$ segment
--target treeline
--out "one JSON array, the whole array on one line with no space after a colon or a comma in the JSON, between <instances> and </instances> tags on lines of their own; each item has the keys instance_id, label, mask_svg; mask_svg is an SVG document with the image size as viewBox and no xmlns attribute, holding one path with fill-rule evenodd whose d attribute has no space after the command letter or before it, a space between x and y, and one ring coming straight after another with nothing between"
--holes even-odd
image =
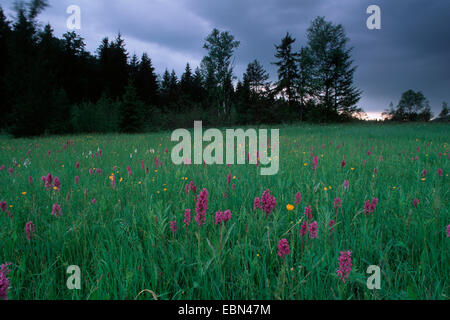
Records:
<instances>
[{"instance_id":1,"label":"treeline","mask_svg":"<svg viewBox=\"0 0 450 320\"><path fill-rule=\"evenodd\" d=\"M200 65L194 68L188 63L180 78L174 71L166 70L163 75L157 75L149 55L145 53L140 57L127 53L124 40L120 34L114 39L104 38L94 55L86 51L84 40L74 32L67 32L60 38L55 37L50 25L40 28L36 17L48 6L45 0L32 0L27 2L15 2L15 21L8 21L0 6L0 85L2 124L1 130L18 136L90 132L136 132L192 126L194 120L203 120L206 126L262 124L302 121L329 122L350 120L362 110L356 106L362 93L354 86L353 77L355 71L347 38L342 25L335 25L321 17L315 19L308 30L306 46L294 49L295 39L288 33L275 48L274 63L278 69L278 81L271 83L267 72L258 60L249 63L246 71L239 81L233 72L233 54L240 44L230 33L214 29L205 40L204 47L206 54Z\"/></svg>"},{"instance_id":2,"label":"treeline","mask_svg":"<svg viewBox=\"0 0 450 320\"><path fill-rule=\"evenodd\" d=\"M429 121L434 117L428 100L421 91L415 91L410 89L404 92L401 97L399 102L395 108L392 102L391 102L388 109L385 110L382 114L386 121L405 122L416 122L420 121L425 122ZM440 113L433 121L444 122L450 121L448 106L445 100L442 104L442 109Z\"/></svg>"}]
</instances>

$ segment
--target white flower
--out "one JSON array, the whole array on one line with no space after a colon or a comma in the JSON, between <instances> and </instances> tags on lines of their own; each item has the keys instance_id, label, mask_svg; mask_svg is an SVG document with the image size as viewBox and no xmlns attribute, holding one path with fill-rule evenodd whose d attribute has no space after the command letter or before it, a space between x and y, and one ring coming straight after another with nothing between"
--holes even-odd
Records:
<instances>
[{"instance_id":1,"label":"white flower","mask_svg":"<svg viewBox=\"0 0 450 320\"><path fill-rule=\"evenodd\" d=\"M26 159L23 164L23 166L27 168L27 167L31 165L31 163L30 159Z\"/></svg>"}]
</instances>

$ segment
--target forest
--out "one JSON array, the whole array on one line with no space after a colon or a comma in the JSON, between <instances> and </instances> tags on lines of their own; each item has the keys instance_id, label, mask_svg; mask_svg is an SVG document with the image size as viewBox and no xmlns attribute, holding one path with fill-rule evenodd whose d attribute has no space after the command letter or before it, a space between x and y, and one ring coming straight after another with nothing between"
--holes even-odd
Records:
<instances>
[{"instance_id":1,"label":"forest","mask_svg":"<svg viewBox=\"0 0 450 320\"><path fill-rule=\"evenodd\" d=\"M296 39L289 32L274 47L274 64L277 68L277 81L270 82L268 73L257 59L249 63L245 73L239 78L234 72L234 54L240 43L230 32L213 29L204 42L205 55L200 65L193 67L188 61L184 72L179 78L174 71L167 70L161 75L157 74L150 55L146 53L139 57L128 53L123 35L119 34L113 39L103 38L95 53L88 52L83 38L74 31L67 32L59 39L49 24L41 27L37 17L48 5L45 0L16 1L14 21L9 21L0 6L0 87L2 123L1 132L19 136L30 136L46 134L65 134L99 132L143 132L163 130L192 126L194 120L202 120L206 126L277 124L303 121L323 123L349 121L360 117L362 110L358 105L362 92L354 84L355 66L351 56L352 50L342 25L330 22L321 16L312 21L306 35L306 45L297 50L295 46ZM429 120L429 115L418 119Z\"/></svg>"}]
</instances>

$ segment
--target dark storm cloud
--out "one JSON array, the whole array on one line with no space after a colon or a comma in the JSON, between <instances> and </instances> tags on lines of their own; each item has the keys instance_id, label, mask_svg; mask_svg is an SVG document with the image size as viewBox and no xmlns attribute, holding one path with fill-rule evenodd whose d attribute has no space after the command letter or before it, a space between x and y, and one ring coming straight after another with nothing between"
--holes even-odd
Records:
<instances>
[{"instance_id":1,"label":"dark storm cloud","mask_svg":"<svg viewBox=\"0 0 450 320\"><path fill-rule=\"evenodd\" d=\"M71 4L80 5L82 12L82 28L79 33L85 38L90 51L94 52L103 36L115 37L119 30L126 40L128 51L139 55L145 51L149 53L158 72L163 72L165 68L175 69L180 75L187 61L197 66L205 52L202 48L204 39L213 27L231 32L242 43L236 52L235 73L241 79L247 63L256 58L262 62L271 75L272 80L276 80L276 69L271 64L274 60L274 47L288 30L297 40L295 47L297 51L306 42L305 33L311 21L318 15L325 16L327 20L343 25L354 49L353 57L358 68L355 75L356 85L364 91L360 105L368 112L381 112L391 102L397 103L402 92L409 89L422 90L429 99L435 113L439 112L443 100L450 101L450 11L450 2L438 0L328 0L230 0L224 1L208 0L50 0L51 6L40 17L40 21L51 23L57 36L65 32L66 8ZM380 5L382 13L382 30L368 30L366 26L366 8L372 4ZM0 4L5 8L11 8L12 1L0 0Z\"/></svg>"}]
</instances>

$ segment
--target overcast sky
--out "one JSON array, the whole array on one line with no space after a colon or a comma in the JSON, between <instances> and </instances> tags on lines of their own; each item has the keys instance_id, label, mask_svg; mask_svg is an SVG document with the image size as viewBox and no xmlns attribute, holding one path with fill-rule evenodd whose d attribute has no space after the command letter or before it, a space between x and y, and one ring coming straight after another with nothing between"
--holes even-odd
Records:
<instances>
[{"instance_id":1,"label":"overcast sky","mask_svg":"<svg viewBox=\"0 0 450 320\"><path fill-rule=\"evenodd\" d=\"M358 68L355 75L356 85L364 92L359 105L369 114L382 112L392 102L396 105L402 92L410 89L422 91L429 100L434 112L439 113L443 101L450 101L450 1L446 0L245 0L50 0L50 7L38 17L43 24L50 22L58 37L67 32L66 21L69 16L66 12L68 5L78 5L81 9L81 30L77 31L85 40L89 51L94 52L105 35L113 39L120 30L125 40L128 52L140 55L144 52L148 53L158 73L162 73L166 68L173 69L180 75L188 61L195 68L206 53L202 47L205 38L213 28L230 31L241 43L235 54L235 73L240 79L248 63L257 58L270 73L272 80L276 80L276 68L270 63L274 61L274 47L288 31L296 38L295 49L299 49L306 42L305 33L312 20L319 15L330 21L343 25L354 49L353 57ZM380 5L382 30L369 30L366 26L367 15L366 10L370 4ZM13 18L13 0L0 0L1 5L9 18Z\"/></svg>"}]
</instances>

